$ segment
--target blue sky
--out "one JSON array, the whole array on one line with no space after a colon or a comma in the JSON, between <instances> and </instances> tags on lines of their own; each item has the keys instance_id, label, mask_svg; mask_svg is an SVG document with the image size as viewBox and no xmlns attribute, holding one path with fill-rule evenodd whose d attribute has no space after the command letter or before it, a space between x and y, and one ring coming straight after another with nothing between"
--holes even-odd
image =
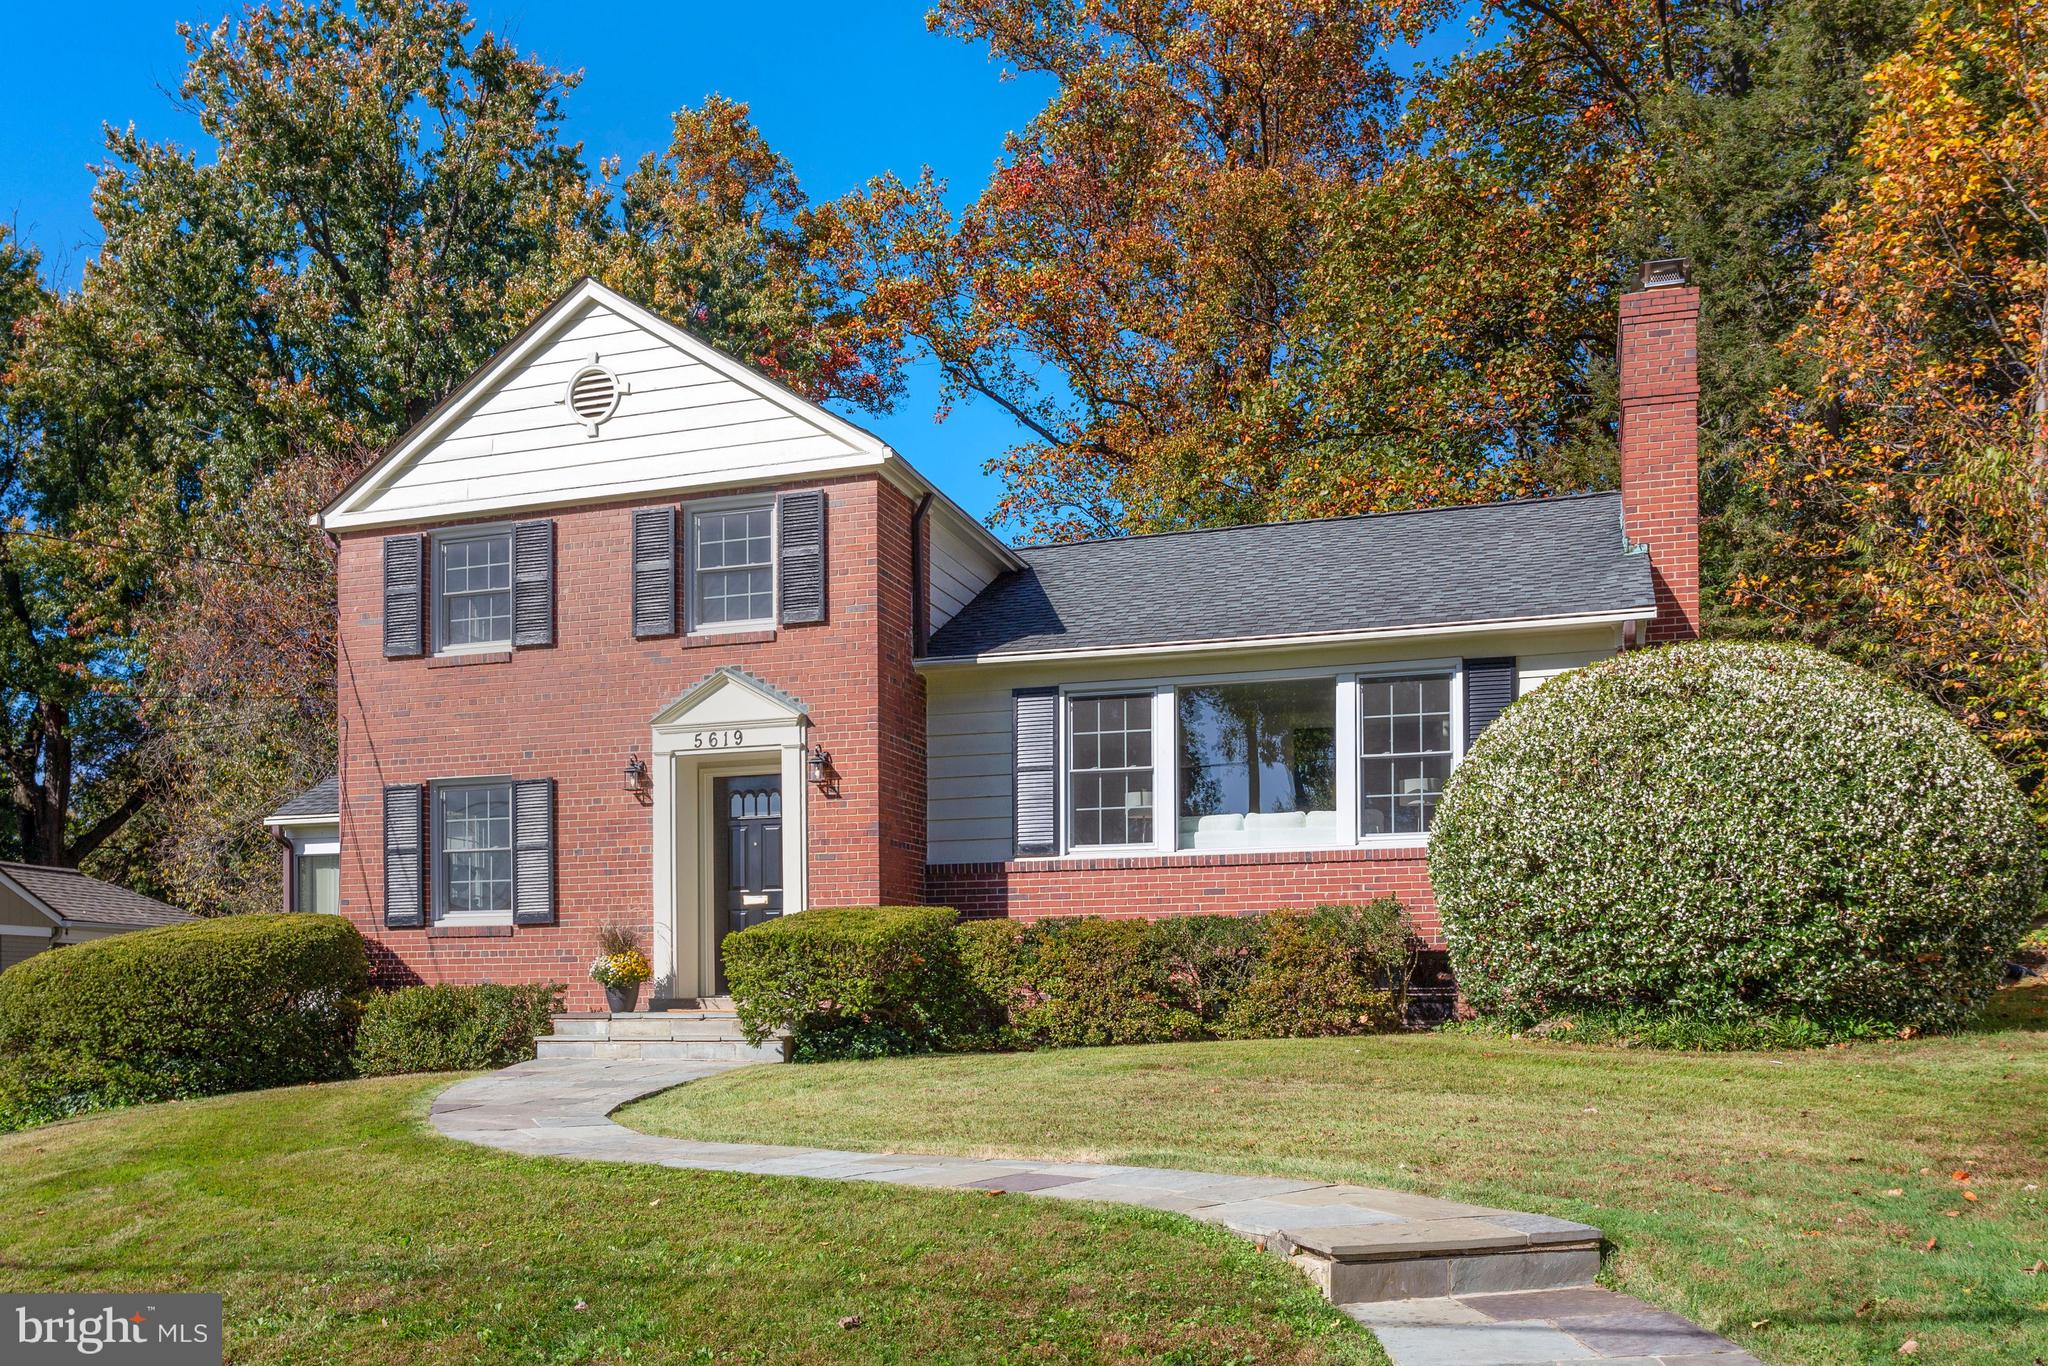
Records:
<instances>
[{"instance_id":1,"label":"blue sky","mask_svg":"<svg viewBox=\"0 0 2048 1366\"><path fill-rule=\"evenodd\" d=\"M607 4L477 0L472 9L479 22L562 69L583 71L583 83L565 101L569 137L582 141L589 159L615 153L630 162L664 144L669 114L714 92L747 102L770 143L790 159L813 200L832 198L887 169L908 177L927 163L951 182L956 200L972 198L998 157L1004 133L1026 122L1051 92L1045 78L1010 78L979 49L926 31L922 0L866 0L858 4L797 0L740 6L622 0ZM87 167L103 155L102 123L133 124L147 137L191 144L199 137L195 122L173 103L185 59L174 25L182 18L211 24L240 5L105 0L91 9L91 43L78 45L80 11L52 5L15 7L7 22L12 119L0 120L0 215L44 251L51 276L69 286L98 245ZM1014 423L986 403L963 403L942 426L933 424L938 378L930 362L911 370L909 390L889 416L862 419L978 516L989 513L1001 491L980 466L1017 437Z\"/></svg>"}]
</instances>

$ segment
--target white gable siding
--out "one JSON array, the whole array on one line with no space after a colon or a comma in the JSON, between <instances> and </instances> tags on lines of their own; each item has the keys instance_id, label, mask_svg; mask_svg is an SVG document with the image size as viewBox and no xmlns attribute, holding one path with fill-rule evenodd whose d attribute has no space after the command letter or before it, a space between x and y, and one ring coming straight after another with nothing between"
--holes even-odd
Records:
<instances>
[{"instance_id":1,"label":"white gable siding","mask_svg":"<svg viewBox=\"0 0 2048 1366\"><path fill-rule=\"evenodd\" d=\"M775 480L870 456L846 437L771 390L742 384L601 302L589 301L522 364L470 399L457 419L347 511L349 516L387 517L419 510L439 517L552 500L593 499L647 489ZM560 401L569 378L594 355L629 387L613 416L593 435Z\"/></svg>"},{"instance_id":2,"label":"white gable siding","mask_svg":"<svg viewBox=\"0 0 2048 1366\"><path fill-rule=\"evenodd\" d=\"M1452 636L1403 642L1261 651L1225 647L1212 654L1184 654L1147 661L1141 658L937 669L927 672L928 817L927 856L931 864L998 862L1012 857L1012 777L1011 692L1013 688L1325 667L1333 671L1410 659L1516 655L1521 694L1559 674L1612 656L1618 640L1613 627L1577 630Z\"/></svg>"},{"instance_id":3,"label":"white gable siding","mask_svg":"<svg viewBox=\"0 0 2048 1366\"><path fill-rule=\"evenodd\" d=\"M948 622L1005 569L1003 565L990 553L984 541L973 536L953 515L934 516L930 539L931 561L931 586L928 629L934 632Z\"/></svg>"}]
</instances>

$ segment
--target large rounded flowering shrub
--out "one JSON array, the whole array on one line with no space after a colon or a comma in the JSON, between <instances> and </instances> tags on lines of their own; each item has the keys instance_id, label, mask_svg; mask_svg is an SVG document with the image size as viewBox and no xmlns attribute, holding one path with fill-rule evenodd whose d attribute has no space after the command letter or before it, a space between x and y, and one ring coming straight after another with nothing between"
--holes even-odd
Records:
<instances>
[{"instance_id":1,"label":"large rounded flowering shrub","mask_svg":"<svg viewBox=\"0 0 2048 1366\"><path fill-rule=\"evenodd\" d=\"M1804 647L1698 642L1632 654L1560 677L1514 705L1486 730L1451 779L1431 831L1430 869L1462 997L1481 1012L1531 1017L1584 1009L1645 1010L1716 1021L1798 1016L1832 1027L1952 1028L1979 1010L2028 921L2041 886L2037 833L2022 795L1991 754L1956 722L1923 699L1871 673Z\"/></svg>"}]
</instances>

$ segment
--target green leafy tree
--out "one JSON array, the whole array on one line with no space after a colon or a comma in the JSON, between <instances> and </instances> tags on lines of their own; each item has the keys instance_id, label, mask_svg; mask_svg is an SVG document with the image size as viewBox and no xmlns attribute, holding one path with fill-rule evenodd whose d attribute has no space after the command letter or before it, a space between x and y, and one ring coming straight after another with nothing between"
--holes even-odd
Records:
<instances>
[{"instance_id":1,"label":"green leafy tree","mask_svg":"<svg viewBox=\"0 0 2048 1366\"><path fill-rule=\"evenodd\" d=\"M144 802L145 790L135 769L141 733L133 705L132 585L72 537L89 517L100 470L86 438L49 412L19 363L22 329L53 302L39 278L39 258L0 225L0 797L0 857L74 867L118 834Z\"/></svg>"},{"instance_id":2,"label":"green leafy tree","mask_svg":"<svg viewBox=\"0 0 2048 1366\"><path fill-rule=\"evenodd\" d=\"M146 751L159 804L148 819L157 871L195 909L256 909L275 904L276 858L259 823L266 810L334 765L334 609L331 553L305 520L412 422L468 376L580 274L593 273L675 316L806 393L872 405L887 401L894 375L810 263L792 174L730 101L678 115L672 147L617 185L588 174L580 147L562 141L560 100L575 80L482 31L453 0L283 0L211 29L183 28L190 63L181 92L218 150L212 158L126 130L111 131L94 198L106 241L76 296L46 311L27 348L51 407L92 428L110 463L94 532L114 563L144 565L142 717L163 740Z\"/></svg>"}]
</instances>

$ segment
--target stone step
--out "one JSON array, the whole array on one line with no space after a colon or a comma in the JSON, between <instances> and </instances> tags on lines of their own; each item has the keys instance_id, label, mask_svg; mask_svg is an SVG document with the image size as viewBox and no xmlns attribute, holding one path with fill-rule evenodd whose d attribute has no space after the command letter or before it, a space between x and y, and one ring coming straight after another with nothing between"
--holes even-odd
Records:
<instances>
[{"instance_id":1,"label":"stone step","mask_svg":"<svg viewBox=\"0 0 2048 1366\"><path fill-rule=\"evenodd\" d=\"M646 1012L614 1015L559 1015L553 1018L554 1037L567 1039L669 1041L739 1038L742 1034L737 1017L730 1013L686 1012Z\"/></svg>"},{"instance_id":2,"label":"stone step","mask_svg":"<svg viewBox=\"0 0 2048 1366\"><path fill-rule=\"evenodd\" d=\"M1419 1219L1324 1227L1274 1233L1267 1248L1288 1257L1337 1305L1395 1300L1573 1288L1592 1285L1600 1268L1602 1235L1597 1228L1545 1216L1504 1213L1488 1218Z\"/></svg>"},{"instance_id":3,"label":"stone step","mask_svg":"<svg viewBox=\"0 0 2048 1366\"><path fill-rule=\"evenodd\" d=\"M616 1060L631 1059L684 1061L781 1063L787 1060L785 1040L771 1038L756 1048L736 1034L731 1037L703 1039L605 1039L544 1036L536 1040L537 1056L542 1059L575 1058Z\"/></svg>"}]
</instances>

